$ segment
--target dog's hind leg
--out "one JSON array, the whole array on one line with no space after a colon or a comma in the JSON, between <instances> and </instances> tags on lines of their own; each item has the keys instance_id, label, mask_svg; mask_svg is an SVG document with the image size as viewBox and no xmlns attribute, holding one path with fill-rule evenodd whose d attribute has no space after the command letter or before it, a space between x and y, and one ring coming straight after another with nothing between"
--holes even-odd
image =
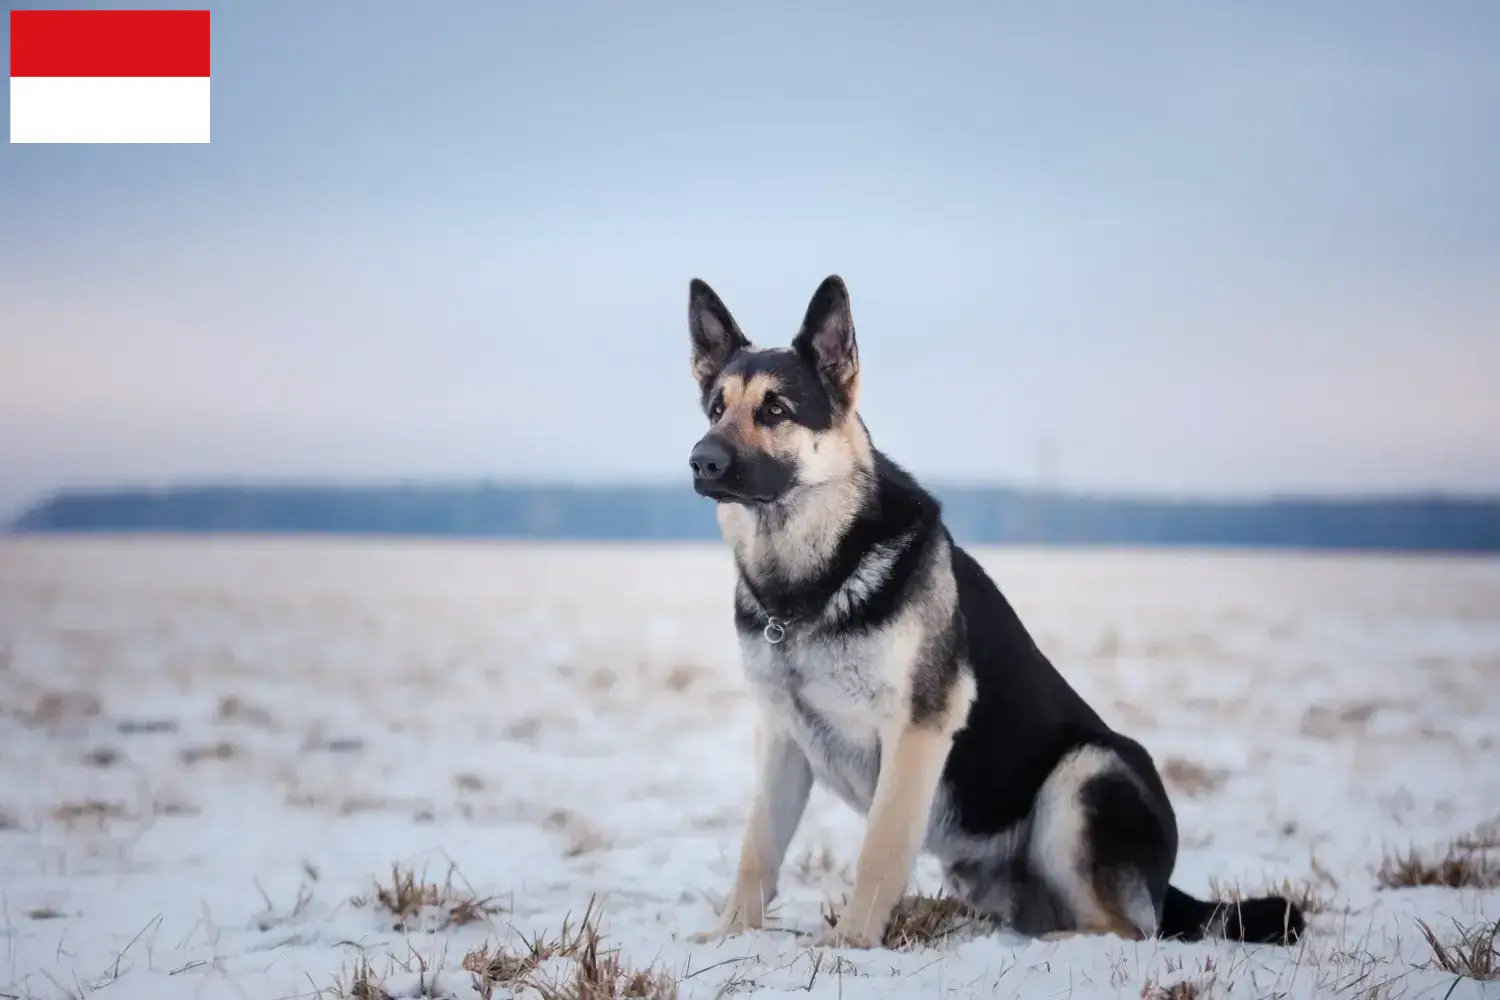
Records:
<instances>
[{"instance_id":1,"label":"dog's hind leg","mask_svg":"<svg viewBox=\"0 0 1500 1000\"><path fill-rule=\"evenodd\" d=\"M766 911L776 894L781 864L807 804L813 782L812 770L806 757L788 733L765 712L758 735L759 774L742 843L735 883L717 929L693 936L694 940L705 941L764 926Z\"/></svg>"},{"instance_id":2,"label":"dog's hind leg","mask_svg":"<svg viewBox=\"0 0 1500 1000\"><path fill-rule=\"evenodd\" d=\"M1035 802L1028 856L1030 867L1060 902L1059 927L1032 930L1050 938L1071 933L1110 934L1136 940L1157 935L1162 900L1175 855L1175 826L1153 803L1146 786L1113 749L1086 745L1064 756L1044 783Z\"/></svg>"}]
</instances>

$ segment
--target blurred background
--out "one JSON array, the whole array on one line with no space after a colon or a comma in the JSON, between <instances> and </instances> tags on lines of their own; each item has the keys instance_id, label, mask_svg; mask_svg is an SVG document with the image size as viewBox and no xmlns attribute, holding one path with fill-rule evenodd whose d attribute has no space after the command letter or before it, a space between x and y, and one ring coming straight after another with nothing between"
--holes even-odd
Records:
<instances>
[{"instance_id":1,"label":"blurred background","mask_svg":"<svg viewBox=\"0 0 1500 1000\"><path fill-rule=\"evenodd\" d=\"M612 956L678 984L643 996L722 997L730 993L972 997L1476 997L1500 962L1500 391L1500 3L1472 2L971 4L247 0L212 4L212 143L202 146L0 146L0 887L0 996L77 999L105 986L117 1000L486 996L585 972L582 958L522 958L582 919ZM955 536L975 552L1069 684L1158 761L1182 832L1174 883L1203 898L1287 893L1312 915L1306 947L1249 951L1221 942L1031 941L959 915L899 950L816 958L805 941L847 897L864 820L817 790L785 864L775 932L699 946L731 881L753 776L755 718L731 622L734 567L686 464L705 423L688 370L687 282L707 279L759 344L788 344L816 286L830 272L847 279L860 341L863 415L878 445L936 490ZM938 863L924 858L911 885L937 906Z\"/></svg>"},{"instance_id":2,"label":"blurred background","mask_svg":"<svg viewBox=\"0 0 1500 1000\"><path fill-rule=\"evenodd\" d=\"M712 512L688 490L686 455L702 424L687 371L686 281L708 279L757 343L787 343L818 280L837 271L850 285L864 364L862 410L879 446L939 488L961 535L976 540L1176 541L1458 548L1499 547L1500 373L1500 10L1490 3L1212 6L1169 2L1085 10L1052 5L894 4L271 3L213 4L213 142L207 146L7 146L0 158L0 513L21 528L329 529L601 537L710 537Z\"/></svg>"}]
</instances>

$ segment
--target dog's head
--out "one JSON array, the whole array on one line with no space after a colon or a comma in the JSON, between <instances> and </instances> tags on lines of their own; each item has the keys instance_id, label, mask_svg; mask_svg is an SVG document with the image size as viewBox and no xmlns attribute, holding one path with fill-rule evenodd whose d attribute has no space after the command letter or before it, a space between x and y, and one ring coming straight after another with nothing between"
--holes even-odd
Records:
<instances>
[{"instance_id":1,"label":"dog's head","mask_svg":"<svg viewBox=\"0 0 1500 1000\"><path fill-rule=\"evenodd\" d=\"M690 463L697 492L722 503L775 504L801 487L819 485L854 475L871 461L868 442L856 413L859 366L848 292L839 276L824 279L811 300L800 330L790 348L758 349L746 338L715 291L697 278L690 285L689 317L693 373L710 427L691 452Z\"/></svg>"}]
</instances>

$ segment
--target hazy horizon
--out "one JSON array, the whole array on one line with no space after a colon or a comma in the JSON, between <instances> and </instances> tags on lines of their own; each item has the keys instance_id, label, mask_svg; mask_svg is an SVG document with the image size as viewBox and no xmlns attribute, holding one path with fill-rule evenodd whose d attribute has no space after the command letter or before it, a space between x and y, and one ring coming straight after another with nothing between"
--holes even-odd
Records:
<instances>
[{"instance_id":1,"label":"hazy horizon","mask_svg":"<svg viewBox=\"0 0 1500 1000\"><path fill-rule=\"evenodd\" d=\"M921 476L944 482L1050 483L1073 490L1185 495L1500 491L1500 63L1500 9L1488 4L1211 7L1167 2L1095 13L952 3L904 14L887 5L818 4L709 9L665 2L622 8L566 2L471 5L213 3L213 142L207 146L4 146L0 160L0 518L61 487L225 481L678 481L702 421L687 371L686 284L695 275L711 282L756 342L786 343L819 279L835 271L848 280L861 344L863 411L879 446Z\"/></svg>"}]
</instances>

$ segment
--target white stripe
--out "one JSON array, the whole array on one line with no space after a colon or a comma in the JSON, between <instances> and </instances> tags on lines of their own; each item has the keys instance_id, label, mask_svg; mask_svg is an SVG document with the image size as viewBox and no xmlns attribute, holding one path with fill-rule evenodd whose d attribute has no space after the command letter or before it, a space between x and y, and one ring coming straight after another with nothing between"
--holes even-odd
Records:
<instances>
[{"instance_id":1,"label":"white stripe","mask_svg":"<svg viewBox=\"0 0 1500 1000\"><path fill-rule=\"evenodd\" d=\"M210 132L210 79L206 77L12 77L10 81L10 143L208 143Z\"/></svg>"},{"instance_id":2,"label":"white stripe","mask_svg":"<svg viewBox=\"0 0 1500 1000\"><path fill-rule=\"evenodd\" d=\"M836 620L848 618L886 583L895 563L911 541L913 533L909 532L889 543L878 546L869 551L829 601L828 610Z\"/></svg>"}]
</instances>

